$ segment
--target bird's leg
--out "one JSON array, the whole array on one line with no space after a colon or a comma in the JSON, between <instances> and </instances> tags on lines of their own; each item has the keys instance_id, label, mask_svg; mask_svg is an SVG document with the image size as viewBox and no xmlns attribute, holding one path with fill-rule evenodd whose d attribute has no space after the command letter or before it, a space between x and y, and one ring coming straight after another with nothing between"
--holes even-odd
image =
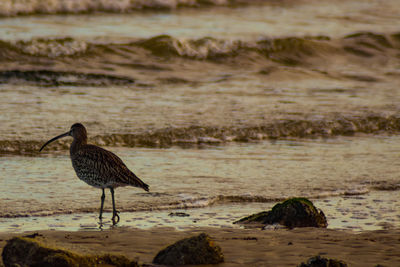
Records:
<instances>
[{"instance_id":1,"label":"bird's leg","mask_svg":"<svg viewBox=\"0 0 400 267\"><path fill-rule=\"evenodd\" d=\"M100 209L100 213L99 217L100 223L102 220L102 216L104 203L105 197L105 192L104 188L102 188L101 203Z\"/></svg>"},{"instance_id":2,"label":"bird's leg","mask_svg":"<svg viewBox=\"0 0 400 267\"><path fill-rule=\"evenodd\" d=\"M120 219L119 214L118 216L118 212L115 207L115 203L114 190L111 186L110 189L110 190L112 198L113 211L113 215L112 220L114 225L118 223Z\"/></svg>"}]
</instances>

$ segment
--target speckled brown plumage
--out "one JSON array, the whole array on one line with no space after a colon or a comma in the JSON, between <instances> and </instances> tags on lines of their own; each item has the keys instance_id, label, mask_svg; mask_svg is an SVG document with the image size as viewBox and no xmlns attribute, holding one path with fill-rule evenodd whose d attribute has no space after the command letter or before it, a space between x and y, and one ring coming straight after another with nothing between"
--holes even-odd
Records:
<instances>
[{"instance_id":1,"label":"speckled brown plumage","mask_svg":"<svg viewBox=\"0 0 400 267\"><path fill-rule=\"evenodd\" d=\"M79 149L70 155L72 163L78 177L90 185L99 188L106 188L124 186L128 185L142 188L148 192L148 185L144 183L131 171L127 167L120 158L113 153L102 148L92 145L82 145Z\"/></svg>"},{"instance_id":2,"label":"speckled brown plumage","mask_svg":"<svg viewBox=\"0 0 400 267\"><path fill-rule=\"evenodd\" d=\"M113 205L113 221L115 225L119 220L118 213L115 208L114 189L120 186L132 186L141 188L149 192L149 186L146 184L131 171L127 167L120 158L113 153L98 146L87 144L87 133L85 127L79 123L75 123L68 132L53 138L47 142L41 147L40 151L48 144L60 138L67 136L72 136L74 139L70 147L70 155L73 167L79 179L94 187L102 189L100 213L100 221L102 218L103 207L105 196L104 189L109 188L111 193Z\"/></svg>"}]
</instances>

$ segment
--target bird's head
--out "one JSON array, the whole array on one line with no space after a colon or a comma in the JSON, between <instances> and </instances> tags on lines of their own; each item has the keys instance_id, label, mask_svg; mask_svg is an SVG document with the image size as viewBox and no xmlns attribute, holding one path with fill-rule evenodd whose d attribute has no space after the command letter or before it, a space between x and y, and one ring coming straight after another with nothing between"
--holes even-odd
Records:
<instances>
[{"instance_id":1,"label":"bird's head","mask_svg":"<svg viewBox=\"0 0 400 267\"><path fill-rule=\"evenodd\" d=\"M87 132L85 127L80 123L76 123L72 125L70 130L69 132L69 136L71 136L76 140L86 140L87 138Z\"/></svg>"},{"instance_id":2,"label":"bird's head","mask_svg":"<svg viewBox=\"0 0 400 267\"><path fill-rule=\"evenodd\" d=\"M86 142L87 138L87 133L85 127L80 123L76 123L72 125L70 130L67 132L57 136L53 138L48 141L40 148L39 152L42 151L45 146L52 142L64 137L69 136L73 137L75 141Z\"/></svg>"}]
</instances>

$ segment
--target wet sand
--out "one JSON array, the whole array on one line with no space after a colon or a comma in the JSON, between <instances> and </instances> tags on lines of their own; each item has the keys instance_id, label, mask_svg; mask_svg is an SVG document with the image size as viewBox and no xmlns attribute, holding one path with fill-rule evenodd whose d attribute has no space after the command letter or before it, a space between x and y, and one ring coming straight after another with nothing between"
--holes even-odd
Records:
<instances>
[{"instance_id":1,"label":"wet sand","mask_svg":"<svg viewBox=\"0 0 400 267\"><path fill-rule=\"evenodd\" d=\"M181 239L204 232L208 233L221 247L225 257L225 263L217 266L295 266L315 255L343 260L350 266L375 266L379 263L383 266L400 266L400 229L392 230L369 231L361 233L325 229L305 228L300 228L292 230L269 230L263 231L256 229L201 228L195 228L184 231L178 231L171 228L153 228L146 230L131 228L117 227L111 230L97 231L79 231L75 232L57 231L38 231L44 237L37 237L45 239L48 244L60 246L81 253L95 254L100 253L115 253L122 254L131 259L138 259L143 263L150 263L158 252L165 247ZM16 234L10 233L0 233L1 247L5 246L5 241Z\"/></svg>"}]
</instances>

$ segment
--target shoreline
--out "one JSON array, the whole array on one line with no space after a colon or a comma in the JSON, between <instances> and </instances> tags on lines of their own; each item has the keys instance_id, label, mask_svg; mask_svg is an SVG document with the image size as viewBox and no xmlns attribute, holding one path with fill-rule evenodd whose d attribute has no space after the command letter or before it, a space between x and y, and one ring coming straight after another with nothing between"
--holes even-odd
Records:
<instances>
[{"instance_id":1,"label":"shoreline","mask_svg":"<svg viewBox=\"0 0 400 267\"><path fill-rule=\"evenodd\" d=\"M142 263L150 264L155 256L160 250L177 241L204 232L210 235L215 242L221 247L225 257L225 262L217 266L296 266L302 262L306 262L311 257L318 255L328 258L332 258L344 261L350 266L375 266L379 263L383 266L395 266L400 263L400 228L390 230L368 231L356 233L350 231L315 228L296 228L292 230L279 229L275 230L243 229L200 227L182 231L167 227L142 229L123 227L116 227L110 230L96 231L53 231L49 230L37 231L40 239L44 240L46 244L63 248L82 254L91 254L112 253L124 255L130 259L138 259ZM28 232L16 234L10 233L0 233L0 245L2 249L7 240L15 236L27 235L34 232Z\"/></svg>"},{"instance_id":2,"label":"shoreline","mask_svg":"<svg viewBox=\"0 0 400 267\"><path fill-rule=\"evenodd\" d=\"M239 229L245 226L232 223L242 218L258 212L270 210L278 201L269 202L229 202L201 207L183 208L176 208L147 211L127 211L121 210L119 227L137 228L145 230L157 227L170 227L180 231L184 231L199 227L214 227ZM310 198L316 207L322 210L327 218L329 230L349 230L355 233L361 233L366 231L400 229L398 209L398 202L394 195L396 191L383 191L371 191L364 194L346 195L333 196L320 198ZM50 214L42 216L4 217L0 218L0 232L6 232L21 233L29 231L39 231L44 229L60 231L95 231L99 229L97 210L89 212L57 214ZM110 207L107 206L104 214L103 229L110 229L111 225L111 218ZM275 229L275 225L268 228Z\"/></svg>"},{"instance_id":3,"label":"shoreline","mask_svg":"<svg viewBox=\"0 0 400 267\"><path fill-rule=\"evenodd\" d=\"M344 196L335 198L314 200L317 207L325 211L338 206L346 208L328 216L328 224L331 220L331 228L297 228L289 230L272 225L263 230L256 224L246 226L229 224L240 214L236 214L246 205L231 205L229 209L223 205L197 209L153 211L139 217L140 212L124 212L121 223L116 226L111 226L110 213L105 214L105 225L101 230L96 222L97 213L79 214L28 218L30 222L21 225L20 229L11 227L0 232L0 249L4 247L7 241L13 237L32 235L47 246L68 250L83 255L113 254L126 256L129 260L136 260L146 266L152 266L153 259L157 253L166 247L182 239L198 235L203 232L211 236L212 240L221 247L226 261L217 266L296 266L312 257L316 256L343 261L350 266L397 266L400 262L400 226L394 221L385 225L375 222L375 228L368 228L371 219L359 209L375 199L383 200L382 195L373 195L366 198L362 196ZM265 203L252 203L252 210L260 210ZM251 207L248 203L246 211L250 213ZM354 227L345 227L347 222ZM374 215L374 209L369 212ZM343 227L334 224L341 223ZM217 213L224 210L224 214ZM390 207L383 209L389 211ZM348 207L352 207L350 213ZM380 230L376 230L379 225Z\"/></svg>"}]
</instances>

